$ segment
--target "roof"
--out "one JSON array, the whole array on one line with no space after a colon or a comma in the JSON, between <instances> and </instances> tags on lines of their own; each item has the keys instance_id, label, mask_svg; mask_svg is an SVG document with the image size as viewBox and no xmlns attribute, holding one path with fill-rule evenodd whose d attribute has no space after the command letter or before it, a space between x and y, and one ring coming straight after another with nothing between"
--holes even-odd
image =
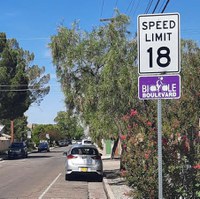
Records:
<instances>
[{"instance_id":1,"label":"roof","mask_svg":"<svg viewBox=\"0 0 200 199\"><path fill-rule=\"evenodd\" d=\"M1 135L0 133L0 137L3 137L9 139L11 138L11 136L3 133Z\"/></svg>"},{"instance_id":2,"label":"roof","mask_svg":"<svg viewBox=\"0 0 200 199\"><path fill-rule=\"evenodd\" d=\"M75 148L93 148L97 149L97 147L96 146L92 144L86 145L79 144L75 144L71 146L70 149Z\"/></svg>"}]
</instances>

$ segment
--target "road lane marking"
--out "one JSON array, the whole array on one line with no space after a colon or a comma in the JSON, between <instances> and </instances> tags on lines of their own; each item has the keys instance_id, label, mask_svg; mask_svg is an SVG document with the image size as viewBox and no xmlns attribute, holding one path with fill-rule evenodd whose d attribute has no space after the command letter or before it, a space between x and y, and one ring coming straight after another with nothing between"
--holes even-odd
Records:
<instances>
[{"instance_id":1,"label":"road lane marking","mask_svg":"<svg viewBox=\"0 0 200 199\"><path fill-rule=\"evenodd\" d=\"M63 173L59 173L58 175L46 189L40 196L38 199L42 199L43 197L48 191L57 180L61 175Z\"/></svg>"}]
</instances>

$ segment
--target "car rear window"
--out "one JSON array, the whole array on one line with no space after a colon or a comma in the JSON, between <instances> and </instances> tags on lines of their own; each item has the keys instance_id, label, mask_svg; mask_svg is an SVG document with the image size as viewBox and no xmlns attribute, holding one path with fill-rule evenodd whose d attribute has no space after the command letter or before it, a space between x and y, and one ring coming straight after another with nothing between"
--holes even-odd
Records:
<instances>
[{"instance_id":1,"label":"car rear window","mask_svg":"<svg viewBox=\"0 0 200 199\"><path fill-rule=\"evenodd\" d=\"M48 144L46 143L40 143L39 146L48 146Z\"/></svg>"},{"instance_id":2,"label":"car rear window","mask_svg":"<svg viewBox=\"0 0 200 199\"><path fill-rule=\"evenodd\" d=\"M83 143L86 144L92 144L92 142L88 140L84 140Z\"/></svg>"},{"instance_id":3,"label":"car rear window","mask_svg":"<svg viewBox=\"0 0 200 199\"><path fill-rule=\"evenodd\" d=\"M83 148L79 147L81 148L73 148L71 152L71 154L88 155L98 155L98 151L94 148Z\"/></svg>"},{"instance_id":4,"label":"car rear window","mask_svg":"<svg viewBox=\"0 0 200 199\"><path fill-rule=\"evenodd\" d=\"M25 146L22 144L24 143L12 143L11 148L16 148Z\"/></svg>"}]
</instances>

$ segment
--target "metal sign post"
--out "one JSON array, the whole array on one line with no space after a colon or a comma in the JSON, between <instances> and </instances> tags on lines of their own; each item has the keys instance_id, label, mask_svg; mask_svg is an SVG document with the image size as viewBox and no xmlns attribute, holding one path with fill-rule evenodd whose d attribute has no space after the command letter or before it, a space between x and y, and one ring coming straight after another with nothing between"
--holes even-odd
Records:
<instances>
[{"instance_id":1,"label":"metal sign post","mask_svg":"<svg viewBox=\"0 0 200 199\"><path fill-rule=\"evenodd\" d=\"M159 186L158 184L159 195L159 199L162 199L163 197L163 183L162 178L163 180L162 173L162 106L161 99L158 99L157 104L157 117L158 125L157 123L158 127L157 135L158 137L157 136L158 148L158 182Z\"/></svg>"}]
</instances>

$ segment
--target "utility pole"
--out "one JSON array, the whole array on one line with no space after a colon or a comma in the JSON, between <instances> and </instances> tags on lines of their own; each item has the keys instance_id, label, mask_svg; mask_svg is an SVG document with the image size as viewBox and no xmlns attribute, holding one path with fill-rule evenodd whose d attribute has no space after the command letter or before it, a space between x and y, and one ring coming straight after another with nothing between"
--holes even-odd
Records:
<instances>
[{"instance_id":1,"label":"utility pole","mask_svg":"<svg viewBox=\"0 0 200 199\"><path fill-rule=\"evenodd\" d=\"M13 143L14 139L14 120L11 120L11 143Z\"/></svg>"}]
</instances>

